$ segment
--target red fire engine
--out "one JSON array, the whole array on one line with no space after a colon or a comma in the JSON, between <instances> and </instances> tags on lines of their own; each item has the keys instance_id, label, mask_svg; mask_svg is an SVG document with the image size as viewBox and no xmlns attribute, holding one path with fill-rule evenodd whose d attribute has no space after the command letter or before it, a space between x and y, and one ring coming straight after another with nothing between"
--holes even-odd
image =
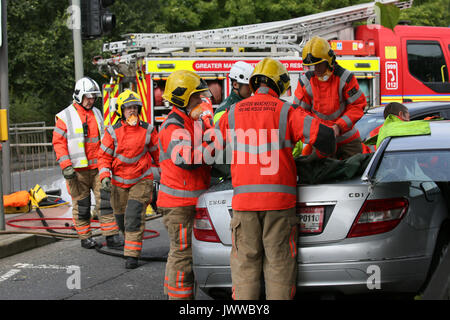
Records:
<instances>
[{"instance_id":1,"label":"red fire engine","mask_svg":"<svg viewBox=\"0 0 450 320\"><path fill-rule=\"evenodd\" d=\"M374 2L289 20L237 27L171 34L126 34L126 40L104 44L103 50L117 54L111 58L96 60L99 70L111 80L104 87L103 110L106 124L112 124L116 121L115 108L115 98L127 87L140 93L144 105L143 120L158 126L169 112L162 99L166 79L171 72L182 69L195 71L206 80L213 95L212 101L215 108L230 92L229 70L236 61L241 60L255 64L264 57L271 56L284 63L291 77L292 94L296 88L300 74L303 70L300 51L302 47L310 37L317 35L329 39L339 64L354 73L368 101L368 106L384 104L394 101L398 102L443 100L450 101L449 65L450 61L450 28L399 26L392 30L373 24L353 28L351 23L372 17ZM390 1L402 9L411 7L411 1ZM293 100L289 93L284 99Z\"/></svg>"}]
</instances>

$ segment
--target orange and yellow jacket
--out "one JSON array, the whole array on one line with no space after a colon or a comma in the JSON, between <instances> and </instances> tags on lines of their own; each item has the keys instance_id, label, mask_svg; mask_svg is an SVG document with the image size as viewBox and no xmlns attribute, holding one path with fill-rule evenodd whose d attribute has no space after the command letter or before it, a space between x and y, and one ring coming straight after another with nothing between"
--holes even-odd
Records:
<instances>
[{"instance_id":1,"label":"orange and yellow jacket","mask_svg":"<svg viewBox=\"0 0 450 320\"><path fill-rule=\"evenodd\" d=\"M103 120L101 112L96 107L89 110L85 109L77 103L73 103L55 116L55 128L53 132L53 137L52 141L57 160L62 170L71 165L77 170L94 169L98 168L98 164L97 160L101 137L103 133Z\"/></svg>"},{"instance_id":2,"label":"orange and yellow jacket","mask_svg":"<svg viewBox=\"0 0 450 320\"><path fill-rule=\"evenodd\" d=\"M339 126L341 134L337 138L338 146L352 141L360 136L358 131L354 126L357 121L363 116L365 107L367 103L364 93L360 90L359 85L354 75L349 71L336 64L330 78L326 81L320 81L313 71L309 71L300 76L298 85L295 92L294 105L299 106L307 113L317 118L324 124L331 126L336 123Z\"/></svg>"},{"instance_id":3,"label":"orange and yellow jacket","mask_svg":"<svg viewBox=\"0 0 450 320\"><path fill-rule=\"evenodd\" d=\"M216 124L226 141L231 142L232 154L231 170L232 182L234 192L232 202L233 210L248 211L283 210L295 207L297 197L297 170L292 154L292 150L296 143L300 140L304 143L310 144L318 150L328 155L334 154L336 147L335 138L333 130L299 108L295 109L290 103L280 100L274 91L266 87L260 87L252 97L243 100L231 106L219 120Z\"/></svg>"},{"instance_id":4,"label":"orange and yellow jacket","mask_svg":"<svg viewBox=\"0 0 450 320\"><path fill-rule=\"evenodd\" d=\"M99 168L100 180L106 177L110 177L112 184L124 188L129 188L138 182L143 179L153 179L159 174L158 170L159 164L159 156L157 132L153 126L143 121L139 121L136 126L131 126L121 119L115 125L107 127L99 149Z\"/></svg>"}]
</instances>

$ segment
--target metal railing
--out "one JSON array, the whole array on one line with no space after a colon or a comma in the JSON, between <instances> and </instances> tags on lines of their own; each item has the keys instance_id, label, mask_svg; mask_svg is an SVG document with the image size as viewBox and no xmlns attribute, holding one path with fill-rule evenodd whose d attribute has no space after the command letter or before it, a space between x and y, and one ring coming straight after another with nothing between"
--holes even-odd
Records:
<instances>
[{"instance_id":1,"label":"metal railing","mask_svg":"<svg viewBox=\"0 0 450 320\"><path fill-rule=\"evenodd\" d=\"M62 174L56 161L56 156L53 150L53 146L51 142L51 138L54 127L47 127L44 122L33 122L31 123L10 124L10 136L11 160L10 164L11 172L11 192L22 190L28 190L37 184L41 184L46 181Z\"/></svg>"}]
</instances>

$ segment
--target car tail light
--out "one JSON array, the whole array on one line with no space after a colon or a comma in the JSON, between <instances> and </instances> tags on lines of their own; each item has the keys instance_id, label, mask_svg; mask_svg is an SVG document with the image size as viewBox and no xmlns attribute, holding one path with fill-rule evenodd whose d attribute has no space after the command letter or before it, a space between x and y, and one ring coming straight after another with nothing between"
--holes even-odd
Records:
<instances>
[{"instance_id":1,"label":"car tail light","mask_svg":"<svg viewBox=\"0 0 450 320\"><path fill-rule=\"evenodd\" d=\"M372 235L387 232L395 228L400 222L408 208L408 201L403 198L395 198L391 199L387 199L367 200L364 204L355 220L347 237L349 238L354 237L358 237Z\"/></svg>"},{"instance_id":2,"label":"car tail light","mask_svg":"<svg viewBox=\"0 0 450 320\"><path fill-rule=\"evenodd\" d=\"M196 208L196 214L194 220L193 230L195 238L200 241L211 242L221 242L214 228L209 215L207 208Z\"/></svg>"}]
</instances>

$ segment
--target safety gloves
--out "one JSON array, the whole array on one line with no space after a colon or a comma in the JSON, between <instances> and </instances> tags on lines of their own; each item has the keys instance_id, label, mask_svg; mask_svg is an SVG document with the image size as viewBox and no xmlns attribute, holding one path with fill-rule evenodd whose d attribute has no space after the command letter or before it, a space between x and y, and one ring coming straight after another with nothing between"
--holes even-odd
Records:
<instances>
[{"instance_id":1,"label":"safety gloves","mask_svg":"<svg viewBox=\"0 0 450 320\"><path fill-rule=\"evenodd\" d=\"M62 172L63 175L65 179L72 179L76 177L76 173L73 167L71 166L67 166L69 167L64 168Z\"/></svg>"},{"instance_id":2,"label":"safety gloves","mask_svg":"<svg viewBox=\"0 0 450 320\"><path fill-rule=\"evenodd\" d=\"M108 177L106 177L102 179L101 184L101 189L107 192L111 192L111 179Z\"/></svg>"}]
</instances>

